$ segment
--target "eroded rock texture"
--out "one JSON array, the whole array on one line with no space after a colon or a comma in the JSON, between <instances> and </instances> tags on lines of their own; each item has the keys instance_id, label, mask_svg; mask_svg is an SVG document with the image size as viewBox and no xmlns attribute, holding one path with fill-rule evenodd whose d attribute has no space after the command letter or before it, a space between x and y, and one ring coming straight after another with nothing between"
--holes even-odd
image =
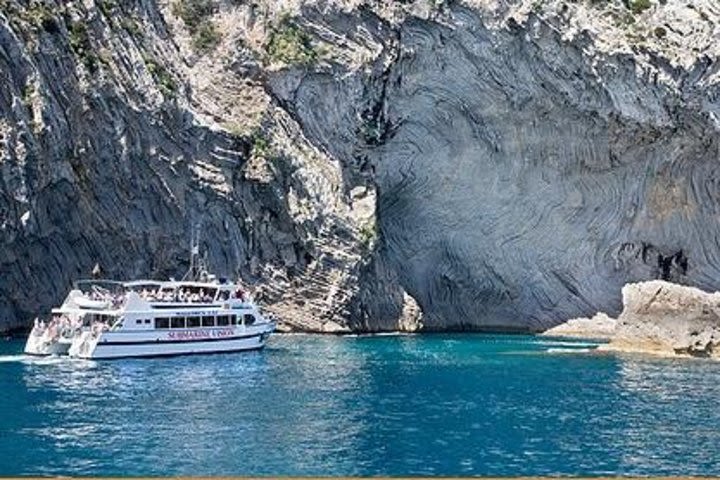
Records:
<instances>
[{"instance_id":1,"label":"eroded rock texture","mask_svg":"<svg viewBox=\"0 0 720 480\"><path fill-rule=\"evenodd\" d=\"M193 225L200 224L210 266L223 276L241 276L255 287L255 294L278 310L287 324L318 330L339 329L343 307L357 282L354 273L365 249L358 239L359 222L374 211L374 191L362 191L352 198L346 194L337 162L323 155L304 139L301 129L251 81L248 85L211 84L202 90L196 72L185 67L184 52L175 45L161 11L154 2L61 2L4 2L0 20L0 151L2 179L0 186L0 268L0 316L4 327L22 324L63 298L73 280L87 275L97 262L109 278L180 276L187 265L189 237ZM267 104L255 132L242 132L236 123L221 124L210 114L223 106L212 102L213 87L253 92L252 101ZM239 123L240 113L229 111L227 117ZM194 105L204 100L208 107Z\"/></svg>"},{"instance_id":2,"label":"eroded rock texture","mask_svg":"<svg viewBox=\"0 0 720 480\"><path fill-rule=\"evenodd\" d=\"M662 62L642 64L632 56L616 54L600 59L591 50L591 40L582 34L569 41L547 23L532 15L522 27L512 23L500 32L486 27L476 11L460 8L450 10L449 24L410 18L398 27L397 57L383 73L380 144L370 150L379 192L378 217L383 245L378 254L397 272L399 282L422 306L425 328L545 328L562 319L600 311L619 312L621 287L625 282L656 277L710 287L718 284L717 242L718 186L718 144L716 68L702 61L691 71L673 70ZM356 90L349 79L326 88L327 77L308 76L294 92L297 102L338 104L342 89L350 99ZM327 126L317 137L331 139L334 122L323 123L328 105L300 113L305 124ZM672 76L669 84L657 81L660 75Z\"/></svg>"},{"instance_id":3,"label":"eroded rock texture","mask_svg":"<svg viewBox=\"0 0 720 480\"><path fill-rule=\"evenodd\" d=\"M252 283L259 299L291 328L325 331L413 329L543 329L568 318L620 310L622 284L656 277L714 290L720 286L718 131L719 102L716 27L720 12L711 0L689 6L659 5L633 14L624 3L500 2L213 2L203 21L212 23L219 38L198 52L198 32L177 16L176 2L43 2L51 11L37 10L37 2L2 0L0 18L0 242L0 319L22 322L60 299L71 281L99 262L110 276L160 276L181 273L191 224L202 220L212 268Z\"/></svg>"},{"instance_id":4,"label":"eroded rock texture","mask_svg":"<svg viewBox=\"0 0 720 480\"><path fill-rule=\"evenodd\" d=\"M708 293L696 288L682 286L662 281L652 281L626 285L623 289L623 311L618 320L614 335L610 343L601 347L605 350L648 353L673 356L716 357L720 356L720 292Z\"/></svg>"}]
</instances>

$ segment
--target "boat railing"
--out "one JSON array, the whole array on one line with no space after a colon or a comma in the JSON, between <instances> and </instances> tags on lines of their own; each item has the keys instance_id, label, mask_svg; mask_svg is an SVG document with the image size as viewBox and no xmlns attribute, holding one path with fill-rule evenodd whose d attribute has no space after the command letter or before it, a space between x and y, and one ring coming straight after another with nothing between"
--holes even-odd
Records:
<instances>
[{"instance_id":1,"label":"boat railing","mask_svg":"<svg viewBox=\"0 0 720 480\"><path fill-rule=\"evenodd\" d=\"M113 291L113 290L120 291L124 291L124 282L115 280L99 279L81 279L76 281L75 281L73 285L75 289L79 290L84 292L93 288L94 287L102 288L106 290Z\"/></svg>"}]
</instances>

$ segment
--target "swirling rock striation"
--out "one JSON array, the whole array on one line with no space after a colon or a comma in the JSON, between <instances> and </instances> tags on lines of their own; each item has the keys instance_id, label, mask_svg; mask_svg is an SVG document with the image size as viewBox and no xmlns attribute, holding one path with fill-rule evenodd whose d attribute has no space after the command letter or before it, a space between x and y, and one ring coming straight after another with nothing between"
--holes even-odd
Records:
<instances>
[{"instance_id":1,"label":"swirling rock striation","mask_svg":"<svg viewBox=\"0 0 720 480\"><path fill-rule=\"evenodd\" d=\"M626 282L659 278L712 288L720 283L718 256L718 103L717 66L704 58L688 70L672 66L660 56L599 52L587 31L567 39L556 25L532 14L520 25L511 19L500 29L489 26L480 12L469 8L450 7L439 21L410 17L395 27L397 38L382 50L393 49L391 62L381 55L373 69L337 74L310 74L295 82L292 89L276 88L275 93L297 107L295 113L308 132L346 165L357 159L370 159L378 192L379 256L422 309L424 329L499 329L542 330L568 318L591 314L599 310L620 313L620 290ZM355 148L351 158L345 141L348 118L359 118L358 132L369 123L382 125L381 133ZM382 91L379 107L361 103L371 97L363 88ZM348 105L356 105L354 115L347 114ZM369 111L377 113L369 120L362 116ZM364 30L381 31L371 23Z\"/></svg>"},{"instance_id":2,"label":"swirling rock striation","mask_svg":"<svg viewBox=\"0 0 720 480\"><path fill-rule=\"evenodd\" d=\"M21 324L59 300L72 281L100 263L108 276L162 276L182 273L190 227L201 220L211 267L228 276L238 275L254 286L257 297L291 329L343 331L482 329L543 330L565 319L601 311L620 312L620 290L625 283L660 278L712 290L720 287L718 132L720 107L717 42L711 41L720 13L711 0L686 5L658 5L635 15L619 0L600 7L593 2L406 2L292 1L228 2L212 0L207 19L218 33L211 51L198 51L193 31L174 12L173 3L134 0L38 3L21 0L0 0L0 325ZM696 29L683 29L697 15Z\"/></svg>"}]
</instances>

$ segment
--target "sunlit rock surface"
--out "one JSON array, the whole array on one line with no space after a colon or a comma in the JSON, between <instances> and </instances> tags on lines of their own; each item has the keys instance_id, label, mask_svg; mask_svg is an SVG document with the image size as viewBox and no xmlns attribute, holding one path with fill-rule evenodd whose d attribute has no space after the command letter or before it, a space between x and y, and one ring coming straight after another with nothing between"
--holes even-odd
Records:
<instances>
[{"instance_id":1,"label":"sunlit rock surface","mask_svg":"<svg viewBox=\"0 0 720 480\"><path fill-rule=\"evenodd\" d=\"M624 309L618 320L615 334L608 345L602 346L605 350L652 353L656 354L704 357L720 357L720 293L707 293L699 289L660 281L652 281L626 285L623 289L623 297Z\"/></svg>"},{"instance_id":2,"label":"sunlit rock surface","mask_svg":"<svg viewBox=\"0 0 720 480\"><path fill-rule=\"evenodd\" d=\"M575 338L584 339L598 339L609 340L615 336L617 320L608 316L608 315L601 312L590 318L577 318L566 321L547 330L542 333L542 336Z\"/></svg>"}]
</instances>

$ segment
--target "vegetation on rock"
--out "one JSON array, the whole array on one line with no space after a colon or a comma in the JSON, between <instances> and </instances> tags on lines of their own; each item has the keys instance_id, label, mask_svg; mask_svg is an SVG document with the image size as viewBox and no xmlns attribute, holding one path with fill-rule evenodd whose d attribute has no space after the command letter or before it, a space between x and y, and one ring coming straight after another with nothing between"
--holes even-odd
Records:
<instances>
[{"instance_id":1,"label":"vegetation on rock","mask_svg":"<svg viewBox=\"0 0 720 480\"><path fill-rule=\"evenodd\" d=\"M259 131L257 131L252 134L252 144L251 157L267 157L269 153L271 148L269 140Z\"/></svg>"},{"instance_id":2,"label":"vegetation on rock","mask_svg":"<svg viewBox=\"0 0 720 480\"><path fill-rule=\"evenodd\" d=\"M652 7L652 3L648 0L628 0L627 5L630 10L635 14L639 14Z\"/></svg>"},{"instance_id":3,"label":"vegetation on rock","mask_svg":"<svg viewBox=\"0 0 720 480\"><path fill-rule=\"evenodd\" d=\"M272 31L266 46L267 55L271 61L284 63L290 65L307 65L315 63L318 58L318 54L312 44L312 40L309 34L288 17L284 17Z\"/></svg>"},{"instance_id":4,"label":"vegetation on rock","mask_svg":"<svg viewBox=\"0 0 720 480\"><path fill-rule=\"evenodd\" d=\"M83 22L78 21L70 23L69 32L69 40L71 48L78 57L90 74L97 72L98 68L98 59L96 53L94 52L86 26Z\"/></svg>"},{"instance_id":5,"label":"vegetation on rock","mask_svg":"<svg viewBox=\"0 0 720 480\"><path fill-rule=\"evenodd\" d=\"M149 72L158 84L163 93L168 96L173 96L177 90L177 84L172 76L166 68L151 58L144 58L145 62Z\"/></svg>"},{"instance_id":6,"label":"vegetation on rock","mask_svg":"<svg viewBox=\"0 0 720 480\"><path fill-rule=\"evenodd\" d=\"M194 49L199 52L206 52L215 48L220 41L221 37L210 17L215 13L215 6L213 2L209 0L178 0L172 7L172 13L181 19L192 36L192 44Z\"/></svg>"},{"instance_id":7,"label":"vegetation on rock","mask_svg":"<svg viewBox=\"0 0 720 480\"><path fill-rule=\"evenodd\" d=\"M377 228L377 224L373 221L361 226L359 234L361 243L366 249L371 250L376 240L378 235Z\"/></svg>"},{"instance_id":8,"label":"vegetation on rock","mask_svg":"<svg viewBox=\"0 0 720 480\"><path fill-rule=\"evenodd\" d=\"M205 21L199 25L193 34L193 41L192 43L195 50L199 52L206 52L214 49L221 40L221 36L211 21Z\"/></svg>"}]
</instances>

